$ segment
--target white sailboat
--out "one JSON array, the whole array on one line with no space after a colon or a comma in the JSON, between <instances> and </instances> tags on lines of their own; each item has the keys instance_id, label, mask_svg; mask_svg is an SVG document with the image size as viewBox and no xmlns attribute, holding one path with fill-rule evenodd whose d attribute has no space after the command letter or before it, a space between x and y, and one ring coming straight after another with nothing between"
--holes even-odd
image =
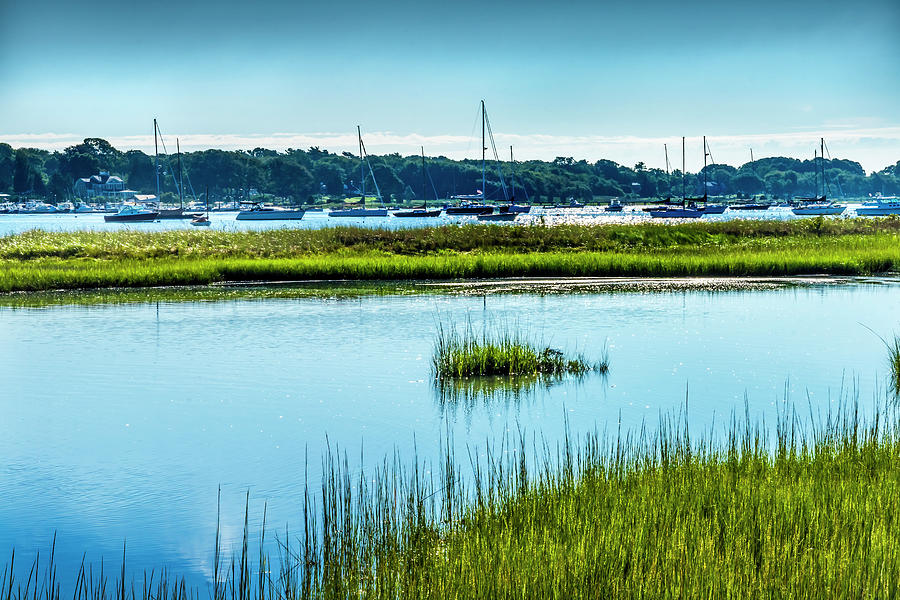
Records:
<instances>
[{"instance_id":1,"label":"white sailboat","mask_svg":"<svg viewBox=\"0 0 900 600\"><path fill-rule=\"evenodd\" d=\"M801 216L817 216L838 215L843 213L847 206L827 201L825 176L824 153L824 138L820 138L821 148L821 153L818 157L814 150L814 170L815 174L814 185L814 193L812 198L802 198L805 202L797 206L792 209L793 214ZM822 195L818 197L818 177L820 166L822 175Z\"/></svg>"},{"instance_id":2,"label":"white sailboat","mask_svg":"<svg viewBox=\"0 0 900 600\"><path fill-rule=\"evenodd\" d=\"M349 208L333 210L329 211L328 217L384 217L388 216L388 210L383 205L383 200L375 178L374 173L368 160L364 144L361 137L361 127L358 125L358 134L360 157L360 187L362 207L358 208ZM382 205L382 208L374 208L370 209L365 207L366 196L365 187L365 167L368 166L368 170L371 175L376 192L376 196Z\"/></svg>"}]
</instances>

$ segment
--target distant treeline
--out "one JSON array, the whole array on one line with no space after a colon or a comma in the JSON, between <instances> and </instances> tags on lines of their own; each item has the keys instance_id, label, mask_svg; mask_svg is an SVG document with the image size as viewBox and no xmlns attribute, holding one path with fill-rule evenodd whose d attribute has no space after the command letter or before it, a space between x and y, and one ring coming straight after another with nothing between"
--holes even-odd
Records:
<instances>
[{"instance_id":1,"label":"distant treeline","mask_svg":"<svg viewBox=\"0 0 900 600\"><path fill-rule=\"evenodd\" d=\"M227 151L215 149L184 153L181 157L188 198L192 188L198 198L208 186L212 197L242 198L251 190L304 203L325 197L358 196L361 169L358 158L349 153L336 154L314 147L307 150L288 149L285 153L256 147L253 151ZM496 163L487 164L487 199L504 200L502 184L517 201L554 202L572 198L587 202L599 197L665 198L682 196L682 172L647 168L642 162L630 168L605 159L592 162L561 156L552 161L502 162L502 174ZM122 178L128 188L144 193L155 193L154 158L139 150L119 151L103 139L89 138L60 152L27 148L15 149L0 142L0 192L30 197L42 197L52 202L72 198L74 180L107 171ZM458 194L473 194L482 188L481 160L452 160L445 157L428 157L424 178L421 157L393 154L370 157L369 161L383 197L391 200L442 199ZM818 162L771 156L736 167L715 163L705 168L709 194L745 197L762 194L775 198L815 195ZM827 159L824 163L828 197L859 197L873 194L900 195L900 161L868 176L858 162L844 159ZM178 165L176 155L160 156L160 179L165 198L174 196ZM703 171L685 177L685 193L690 196L703 195ZM365 192L374 193L369 167L365 167ZM821 194L821 175L817 176Z\"/></svg>"}]
</instances>

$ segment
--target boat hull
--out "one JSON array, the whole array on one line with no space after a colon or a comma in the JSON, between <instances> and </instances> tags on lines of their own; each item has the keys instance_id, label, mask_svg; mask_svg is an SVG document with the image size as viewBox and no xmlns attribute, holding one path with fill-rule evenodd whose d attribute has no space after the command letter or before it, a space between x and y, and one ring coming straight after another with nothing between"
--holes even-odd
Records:
<instances>
[{"instance_id":1,"label":"boat hull","mask_svg":"<svg viewBox=\"0 0 900 600\"><path fill-rule=\"evenodd\" d=\"M328 213L328 217L384 217L388 216L388 209L349 209L347 210L333 210Z\"/></svg>"},{"instance_id":2,"label":"boat hull","mask_svg":"<svg viewBox=\"0 0 900 600\"><path fill-rule=\"evenodd\" d=\"M397 211L393 213L393 216L403 218L419 218L438 217L442 213L441 209L430 210L422 209L414 209L416 210Z\"/></svg>"},{"instance_id":3,"label":"boat hull","mask_svg":"<svg viewBox=\"0 0 900 600\"><path fill-rule=\"evenodd\" d=\"M887 216L900 214L900 207L861 207L856 209L856 214L860 216Z\"/></svg>"},{"instance_id":4,"label":"boat hull","mask_svg":"<svg viewBox=\"0 0 900 600\"><path fill-rule=\"evenodd\" d=\"M151 212L149 213L132 214L122 215L116 214L104 215L104 222L151 222L156 221L159 217L159 212Z\"/></svg>"},{"instance_id":5,"label":"boat hull","mask_svg":"<svg viewBox=\"0 0 900 600\"><path fill-rule=\"evenodd\" d=\"M520 205L512 204L498 207L498 212L503 213L525 214L529 213L531 209L531 205Z\"/></svg>"},{"instance_id":6,"label":"boat hull","mask_svg":"<svg viewBox=\"0 0 900 600\"><path fill-rule=\"evenodd\" d=\"M723 214L728 207L724 205L709 205L698 208L702 213L706 215L719 214Z\"/></svg>"},{"instance_id":7,"label":"boat hull","mask_svg":"<svg viewBox=\"0 0 900 600\"><path fill-rule=\"evenodd\" d=\"M771 205L759 204L736 204L728 207L731 210L767 210Z\"/></svg>"},{"instance_id":8,"label":"boat hull","mask_svg":"<svg viewBox=\"0 0 900 600\"><path fill-rule=\"evenodd\" d=\"M654 218L698 218L703 216L703 212L695 209L682 209L670 209L666 210L650 211L650 215Z\"/></svg>"},{"instance_id":9,"label":"boat hull","mask_svg":"<svg viewBox=\"0 0 900 600\"><path fill-rule=\"evenodd\" d=\"M480 221L491 222L510 222L515 220L519 213L506 212L508 213L487 214L481 215L477 215L477 219Z\"/></svg>"},{"instance_id":10,"label":"boat hull","mask_svg":"<svg viewBox=\"0 0 900 600\"><path fill-rule=\"evenodd\" d=\"M845 206L830 206L826 207L797 207L792 209L793 214L801 216L812 216L835 215L842 214L846 208Z\"/></svg>"},{"instance_id":11,"label":"boat hull","mask_svg":"<svg viewBox=\"0 0 900 600\"><path fill-rule=\"evenodd\" d=\"M485 215L492 214L494 210L493 207L487 206L459 206L455 207L447 207L444 212L449 215Z\"/></svg>"}]
</instances>

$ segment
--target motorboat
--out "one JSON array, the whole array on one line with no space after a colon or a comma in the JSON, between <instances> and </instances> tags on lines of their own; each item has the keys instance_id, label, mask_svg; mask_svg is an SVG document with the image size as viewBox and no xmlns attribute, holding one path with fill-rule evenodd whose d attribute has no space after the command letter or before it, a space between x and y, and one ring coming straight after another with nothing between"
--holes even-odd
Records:
<instances>
[{"instance_id":1,"label":"motorboat","mask_svg":"<svg viewBox=\"0 0 900 600\"><path fill-rule=\"evenodd\" d=\"M156 221L159 217L159 212L148 208L131 204L124 204L116 214L103 215L105 222L149 222Z\"/></svg>"},{"instance_id":2,"label":"motorboat","mask_svg":"<svg viewBox=\"0 0 900 600\"><path fill-rule=\"evenodd\" d=\"M29 201L22 205L19 206L19 213L26 214L52 214L58 212L56 206L43 202Z\"/></svg>"},{"instance_id":3,"label":"motorboat","mask_svg":"<svg viewBox=\"0 0 900 600\"><path fill-rule=\"evenodd\" d=\"M235 217L236 220L298 220L302 219L305 213L305 209L295 208L291 209L267 205L257 202L247 202L251 205L249 209L241 210Z\"/></svg>"},{"instance_id":4,"label":"motorboat","mask_svg":"<svg viewBox=\"0 0 900 600\"><path fill-rule=\"evenodd\" d=\"M865 202L855 210L856 214L860 216L882 216L900 214L900 197L893 196L891 197L878 197L872 201Z\"/></svg>"},{"instance_id":5,"label":"motorboat","mask_svg":"<svg viewBox=\"0 0 900 600\"><path fill-rule=\"evenodd\" d=\"M618 198L613 198L610 202L608 206L604 208L604 212L621 212L625 209L622 203Z\"/></svg>"}]
</instances>

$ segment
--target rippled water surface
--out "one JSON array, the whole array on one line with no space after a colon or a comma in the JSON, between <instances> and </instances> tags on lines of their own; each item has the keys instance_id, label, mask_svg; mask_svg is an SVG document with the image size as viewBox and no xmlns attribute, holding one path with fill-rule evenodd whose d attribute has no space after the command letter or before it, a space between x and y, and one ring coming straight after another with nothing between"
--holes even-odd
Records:
<instances>
[{"instance_id":1,"label":"rippled water surface","mask_svg":"<svg viewBox=\"0 0 900 600\"><path fill-rule=\"evenodd\" d=\"M753 416L771 423L784 396L819 411L851 395L868 407L883 388L887 369L884 345L865 325L885 336L899 330L900 287L890 280L875 284L821 285L750 291L701 291L553 294L369 296L347 300L281 299L0 309L0 552L17 548L17 562L25 563L57 533L60 577L73 579L85 550L89 562L115 564L127 537L129 563L136 571L165 565L203 586L209 574L215 533L217 488L221 485L223 530L227 550L240 537L245 493L249 490L251 518L258 522L266 501L270 528L298 522L306 471L313 487L319 484L321 455L327 444L347 451L352 468L373 466L396 450L404 462L433 460L448 432L459 450L523 430L556 444L568 426L573 433L635 427L682 408L687 394L689 424L698 431L723 426L734 410L743 415L745 399ZM609 348L610 374L524 389L519 395L443 395L431 384L430 357L437 322L471 323L473 329L509 325L555 347L599 359L605 344Z\"/></svg>"}]
</instances>

